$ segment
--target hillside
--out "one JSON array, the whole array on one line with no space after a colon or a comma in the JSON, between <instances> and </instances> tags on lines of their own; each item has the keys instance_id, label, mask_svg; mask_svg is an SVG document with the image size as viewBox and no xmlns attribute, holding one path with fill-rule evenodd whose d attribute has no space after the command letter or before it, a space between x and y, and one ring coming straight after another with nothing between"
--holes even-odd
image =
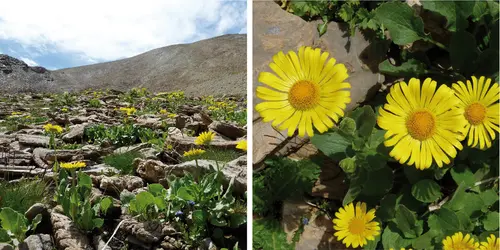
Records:
<instances>
[{"instance_id":1,"label":"hillside","mask_svg":"<svg viewBox=\"0 0 500 250\"><path fill-rule=\"evenodd\" d=\"M92 65L50 71L40 67L30 67L21 61L6 55L0 55L0 85L2 89L10 93L23 92L48 92L79 91L88 88L126 90L136 87L145 87L154 92L182 90L187 94L197 96L209 93L214 94L246 94L246 35L237 35L225 35L188 44L173 45L152 50L136 56L120 60Z\"/></svg>"}]
</instances>

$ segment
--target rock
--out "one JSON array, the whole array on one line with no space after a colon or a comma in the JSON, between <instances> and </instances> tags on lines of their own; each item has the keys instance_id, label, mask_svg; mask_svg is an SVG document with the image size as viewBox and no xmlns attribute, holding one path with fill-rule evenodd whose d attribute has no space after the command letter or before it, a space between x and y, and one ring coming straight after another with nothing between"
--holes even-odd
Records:
<instances>
[{"instance_id":1,"label":"rock","mask_svg":"<svg viewBox=\"0 0 500 250\"><path fill-rule=\"evenodd\" d=\"M46 204L40 203L36 203L33 205L25 212L25 217L29 220L27 221L32 221L38 214L42 214L42 220L43 218L47 218L51 215L48 212L48 207Z\"/></svg>"},{"instance_id":2,"label":"rock","mask_svg":"<svg viewBox=\"0 0 500 250\"><path fill-rule=\"evenodd\" d=\"M187 122L188 123L190 119L190 117L186 115L179 115L175 117L175 126L176 128L181 129L185 128Z\"/></svg>"},{"instance_id":3,"label":"rock","mask_svg":"<svg viewBox=\"0 0 500 250\"><path fill-rule=\"evenodd\" d=\"M165 166L167 166L160 161L152 160L140 160L136 162L133 163L136 164L136 170L137 174L145 180L151 183L158 183L159 179L164 177L165 175Z\"/></svg>"},{"instance_id":4,"label":"rock","mask_svg":"<svg viewBox=\"0 0 500 250\"><path fill-rule=\"evenodd\" d=\"M152 148L143 148L138 151L142 156L143 158L148 159L157 159L157 156L159 152L156 149Z\"/></svg>"},{"instance_id":5,"label":"rock","mask_svg":"<svg viewBox=\"0 0 500 250\"><path fill-rule=\"evenodd\" d=\"M8 176L11 175L37 175L43 172L45 170L37 168L34 166L24 166L8 165L4 165L0 164L0 173L2 173L2 177L4 174Z\"/></svg>"},{"instance_id":6,"label":"rock","mask_svg":"<svg viewBox=\"0 0 500 250\"><path fill-rule=\"evenodd\" d=\"M191 149L195 147L195 141L196 137L187 136L183 136L173 135L174 136L169 136L167 139L167 143L174 146L174 149L178 151L178 152L182 154L182 153ZM219 138L221 137L216 136L215 137L210 144L210 147L221 149L231 149L236 150L237 141L229 141Z\"/></svg>"},{"instance_id":7,"label":"rock","mask_svg":"<svg viewBox=\"0 0 500 250\"><path fill-rule=\"evenodd\" d=\"M49 147L49 145L50 137L46 136L34 135L18 134L16 137L20 144L27 146L34 147L45 147L45 148ZM57 143L61 140L57 139L56 139L56 143Z\"/></svg>"},{"instance_id":8,"label":"rock","mask_svg":"<svg viewBox=\"0 0 500 250\"><path fill-rule=\"evenodd\" d=\"M71 126L70 127L70 131L61 138L66 142L72 142L81 141L83 138L86 125L87 124L79 124Z\"/></svg>"},{"instance_id":9,"label":"rock","mask_svg":"<svg viewBox=\"0 0 500 250\"><path fill-rule=\"evenodd\" d=\"M90 166L82 171L90 175L104 175L111 176L119 174L120 172L119 170L106 164L100 164L96 165Z\"/></svg>"},{"instance_id":10,"label":"rock","mask_svg":"<svg viewBox=\"0 0 500 250\"><path fill-rule=\"evenodd\" d=\"M130 146L121 147L115 150L114 149L114 154L122 154L131 152L135 151L136 152L140 150L141 149L147 148L150 145L147 143L142 143L138 144Z\"/></svg>"},{"instance_id":11,"label":"rock","mask_svg":"<svg viewBox=\"0 0 500 250\"><path fill-rule=\"evenodd\" d=\"M0 250L14 250L14 247L13 246L6 243L0 243Z\"/></svg>"},{"instance_id":12,"label":"rock","mask_svg":"<svg viewBox=\"0 0 500 250\"><path fill-rule=\"evenodd\" d=\"M193 115L193 119L196 121L202 122L205 126L209 126L213 121L210 117L209 115L204 112L200 112L202 113L197 113Z\"/></svg>"},{"instance_id":13,"label":"rock","mask_svg":"<svg viewBox=\"0 0 500 250\"><path fill-rule=\"evenodd\" d=\"M247 181L246 175L247 169L247 159L246 154L232 161L227 163L222 170L223 175L225 183L229 183L232 178L234 178L234 191L241 194L246 191ZM173 174L177 176L183 176L185 171L189 172L195 176L199 176L200 174L208 172L213 170L217 165L215 161L202 160L198 160L198 168L195 161L186 162L176 165L169 166L164 170L168 173Z\"/></svg>"},{"instance_id":14,"label":"rock","mask_svg":"<svg viewBox=\"0 0 500 250\"><path fill-rule=\"evenodd\" d=\"M320 197L324 198L337 200L342 201L349 187L345 181L346 179L344 173L337 163L326 157L321 157L322 162L318 163L321 167L321 172L319 178L314 185L312 191L312 196Z\"/></svg>"},{"instance_id":15,"label":"rock","mask_svg":"<svg viewBox=\"0 0 500 250\"><path fill-rule=\"evenodd\" d=\"M162 127L162 123L161 118L157 117L151 117L147 118L137 118L136 120L136 124L139 126L141 126L154 129L160 128Z\"/></svg>"},{"instance_id":16,"label":"rock","mask_svg":"<svg viewBox=\"0 0 500 250\"><path fill-rule=\"evenodd\" d=\"M216 121L212 123L211 123L209 127L209 129L211 129L221 134L222 135L227 137L233 140L235 140L246 135L247 131L232 124L226 122Z\"/></svg>"},{"instance_id":17,"label":"rock","mask_svg":"<svg viewBox=\"0 0 500 250\"><path fill-rule=\"evenodd\" d=\"M308 22L297 16L282 10L279 5L272 1L255 1L253 7L254 18L253 55L253 87L254 105L262 101L256 97L255 90L257 86L263 86L258 81L258 74L264 71L271 72L269 65L273 55L280 51L287 53L290 49L295 51L301 46L308 46L317 47L329 52L335 58L337 62L345 64L348 70L349 77L346 81L352 84L351 95L352 102L347 106L347 110L353 109L369 95L376 92L380 83L384 81L383 76L377 73L379 63L383 60L387 50L387 44L372 44L367 40L365 35L358 32L351 38L339 23L329 22L327 32L320 38L316 28L319 21ZM267 123L262 122L258 112L254 108L253 147L253 163L257 165L261 164L265 157L270 154L275 154L278 148L284 147L286 151L295 145L282 144L287 132L277 132ZM295 142L300 146L305 143L301 138L294 138Z\"/></svg>"},{"instance_id":18,"label":"rock","mask_svg":"<svg viewBox=\"0 0 500 250\"><path fill-rule=\"evenodd\" d=\"M24 242L19 245L19 250L53 250L54 248L51 236L47 234L38 234L36 235L31 235L27 237L24 241Z\"/></svg>"},{"instance_id":19,"label":"rock","mask_svg":"<svg viewBox=\"0 0 500 250\"><path fill-rule=\"evenodd\" d=\"M99 187L105 192L114 193L119 194L122 190L126 189L130 191L132 191L138 188L140 188L144 186L143 180L139 177L135 176L124 175L126 176L115 176L109 177L103 176L101 180L100 179L100 183Z\"/></svg>"},{"instance_id":20,"label":"rock","mask_svg":"<svg viewBox=\"0 0 500 250\"><path fill-rule=\"evenodd\" d=\"M60 249L70 249L74 250L78 249L83 250L91 250L93 249L87 237L84 233L79 230L70 218L62 214L52 212L50 215L53 228L54 237L56 245Z\"/></svg>"},{"instance_id":21,"label":"rock","mask_svg":"<svg viewBox=\"0 0 500 250\"><path fill-rule=\"evenodd\" d=\"M183 135L182 131L180 131L182 130L176 127L169 127L167 131L168 136L173 136L182 137Z\"/></svg>"},{"instance_id":22,"label":"rock","mask_svg":"<svg viewBox=\"0 0 500 250\"><path fill-rule=\"evenodd\" d=\"M197 113L199 113L202 111L202 107L200 106L193 106L187 105L183 105L178 108L178 114L183 114L188 116L192 116Z\"/></svg>"},{"instance_id":23,"label":"rock","mask_svg":"<svg viewBox=\"0 0 500 250\"><path fill-rule=\"evenodd\" d=\"M153 221L140 222L133 218L127 215L121 217L122 221L122 225L119 230L124 234L133 236L142 242L149 244L157 243L161 241L163 237L175 234L177 232L167 223L161 223Z\"/></svg>"},{"instance_id":24,"label":"rock","mask_svg":"<svg viewBox=\"0 0 500 250\"><path fill-rule=\"evenodd\" d=\"M319 214L318 209L307 204L303 201L284 201L282 213L282 225L287 235L288 240L292 239L296 230L299 228L299 223L303 223L301 219L304 217L309 218L308 222L304 227L304 231L301 235L299 240L296 244L296 249L306 249L311 250L315 249L319 250L340 249L346 249L344 245L340 242L338 242L334 236L333 222L325 215L316 215Z\"/></svg>"}]
</instances>

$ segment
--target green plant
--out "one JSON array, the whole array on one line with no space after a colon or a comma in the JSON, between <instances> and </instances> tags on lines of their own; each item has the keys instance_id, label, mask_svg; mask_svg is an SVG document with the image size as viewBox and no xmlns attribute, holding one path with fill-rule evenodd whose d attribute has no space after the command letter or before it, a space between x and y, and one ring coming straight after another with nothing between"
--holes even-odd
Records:
<instances>
[{"instance_id":1,"label":"green plant","mask_svg":"<svg viewBox=\"0 0 500 250\"><path fill-rule=\"evenodd\" d=\"M25 213L33 204L44 201L44 198L49 195L49 189L47 184L45 181L37 179L31 180L25 179L15 183L11 183L0 181L0 208L9 207L14 210L21 213Z\"/></svg>"},{"instance_id":2,"label":"green plant","mask_svg":"<svg viewBox=\"0 0 500 250\"><path fill-rule=\"evenodd\" d=\"M390 248L401 248L428 249L438 247L444 238L457 232L472 233L482 240L498 229L498 171L496 167L498 163L498 138L494 143L494 147L486 151L466 147L453 162L442 168L434 166L425 170L419 170L414 167L402 166L387 156L387 150L383 144L383 133L376 128L376 115L368 105L355 110L342 120L338 128L313 137L310 141L326 155L338 161L349 181L349 189L343 201L344 205L356 200L367 202L370 207L377 207L376 217L381 223L383 230L380 237L371 242L367 249Z\"/></svg>"},{"instance_id":3,"label":"green plant","mask_svg":"<svg viewBox=\"0 0 500 250\"><path fill-rule=\"evenodd\" d=\"M94 98L90 100L89 101L89 106L95 108L100 108L102 105L99 99Z\"/></svg>"},{"instance_id":4,"label":"green plant","mask_svg":"<svg viewBox=\"0 0 500 250\"><path fill-rule=\"evenodd\" d=\"M213 160L218 162L225 163L233 160L239 157L242 153L229 149L221 149L213 147L208 147L206 151L201 158L205 160ZM195 156L197 157L185 157L184 156L183 161L189 161L200 158L201 157Z\"/></svg>"},{"instance_id":5,"label":"green plant","mask_svg":"<svg viewBox=\"0 0 500 250\"><path fill-rule=\"evenodd\" d=\"M26 232L31 230L35 230L37 226L42 220L42 215L38 214L32 221L31 223L26 219L24 215L8 207L0 209L0 242L5 242L10 243L12 242L15 246L19 243L24 241L26 237Z\"/></svg>"},{"instance_id":6,"label":"green plant","mask_svg":"<svg viewBox=\"0 0 500 250\"><path fill-rule=\"evenodd\" d=\"M120 172L120 173L125 175L129 174L133 174L135 171L133 163L133 160L141 157L141 153L134 151L130 151L132 152L128 152L119 154L113 154L109 155L104 158L104 163L113 167L121 171Z\"/></svg>"},{"instance_id":7,"label":"green plant","mask_svg":"<svg viewBox=\"0 0 500 250\"><path fill-rule=\"evenodd\" d=\"M102 124L96 125L86 128L84 133L87 141L91 143L102 143L106 142L117 146L121 146L134 144L140 142L147 142L154 139L157 135L155 131L148 128L140 127L134 124L127 123L115 126L106 127L106 126Z\"/></svg>"},{"instance_id":8,"label":"green plant","mask_svg":"<svg viewBox=\"0 0 500 250\"><path fill-rule=\"evenodd\" d=\"M83 172L76 173L74 169L68 171L62 168L59 172L59 184L57 188L56 200L62 207L65 214L72 219L79 228L84 231L90 231L96 228L102 227L104 220L98 217L99 211L105 214L113 202L110 197L103 197L92 206L90 199L90 196L92 188L92 181L90 177Z\"/></svg>"},{"instance_id":9,"label":"green plant","mask_svg":"<svg viewBox=\"0 0 500 250\"><path fill-rule=\"evenodd\" d=\"M56 107L64 107L62 106L70 107L76 104L76 98L73 94L66 92L65 92L62 94L55 95L54 99L54 103Z\"/></svg>"}]
</instances>

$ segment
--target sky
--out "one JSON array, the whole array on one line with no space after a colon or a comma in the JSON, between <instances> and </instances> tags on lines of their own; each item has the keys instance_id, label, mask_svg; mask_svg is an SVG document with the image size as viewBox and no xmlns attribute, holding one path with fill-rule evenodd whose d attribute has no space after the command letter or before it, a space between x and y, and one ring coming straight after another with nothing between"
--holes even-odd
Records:
<instances>
[{"instance_id":1,"label":"sky","mask_svg":"<svg viewBox=\"0 0 500 250\"><path fill-rule=\"evenodd\" d=\"M245 0L145 0L141 1L121 0L76 0L72 1L64 0L25 0L23 1L4 1L0 9L0 54L6 54L22 60L32 66L39 65L51 70L85 65L131 57L156 48L177 44L189 43L226 34L247 34L247 12Z\"/></svg>"}]
</instances>

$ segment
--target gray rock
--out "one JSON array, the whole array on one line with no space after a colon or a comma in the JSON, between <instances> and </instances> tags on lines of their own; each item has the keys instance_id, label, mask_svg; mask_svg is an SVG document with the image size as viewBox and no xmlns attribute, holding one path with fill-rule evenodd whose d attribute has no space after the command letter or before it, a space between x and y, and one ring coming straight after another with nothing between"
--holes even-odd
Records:
<instances>
[{"instance_id":1,"label":"gray rock","mask_svg":"<svg viewBox=\"0 0 500 250\"><path fill-rule=\"evenodd\" d=\"M36 235L31 235L26 238L24 242L19 245L19 250L52 250L55 248L54 247L51 236L47 234L38 234Z\"/></svg>"},{"instance_id":2,"label":"gray rock","mask_svg":"<svg viewBox=\"0 0 500 250\"><path fill-rule=\"evenodd\" d=\"M156 149L152 148L143 148L138 151L142 156L143 158L148 159L157 159L157 156L159 152Z\"/></svg>"},{"instance_id":3,"label":"gray rock","mask_svg":"<svg viewBox=\"0 0 500 250\"><path fill-rule=\"evenodd\" d=\"M139 222L139 221L126 215L121 217L122 221L122 225L119 230L127 235L131 235L142 242L148 244L157 243L161 241L165 236L172 235L176 233L175 229L167 223L161 223L154 221Z\"/></svg>"},{"instance_id":4,"label":"gray rock","mask_svg":"<svg viewBox=\"0 0 500 250\"><path fill-rule=\"evenodd\" d=\"M150 145L147 143L141 143L139 144L138 144L130 146L121 147L115 150L114 149L114 154L119 154L128 153L134 151L138 151L141 149L147 148Z\"/></svg>"},{"instance_id":5,"label":"gray rock","mask_svg":"<svg viewBox=\"0 0 500 250\"><path fill-rule=\"evenodd\" d=\"M233 140L235 140L246 135L247 131L239 127L232 124L226 122L216 121L212 123L211 123L209 127L209 129L211 129L217 132L222 135L227 137Z\"/></svg>"},{"instance_id":6,"label":"gray rock","mask_svg":"<svg viewBox=\"0 0 500 250\"><path fill-rule=\"evenodd\" d=\"M86 235L78 229L72 220L68 217L62 214L57 213L53 211L50 215L50 218L53 229L53 234L56 245L59 249L72 249L91 250L93 249Z\"/></svg>"},{"instance_id":7,"label":"gray rock","mask_svg":"<svg viewBox=\"0 0 500 250\"><path fill-rule=\"evenodd\" d=\"M119 194L122 190L126 189L130 191L132 191L138 188L140 188L144 186L143 180L139 177L135 176L124 175L126 176L114 176L110 177L104 176L101 178L99 188L106 192L107 192Z\"/></svg>"},{"instance_id":8,"label":"gray rock","mask_svg":"<svg viewBox=\"0 0 500 250\"><path fill-rule=\"evenodd\" d=\"M62 137L63 140L67 142L72 142L81 141L83 138L86 125L87 124L78 124L76 125L70 126L70 131Z\"/></svg>"},{"instance_id":9,"label":"gray rock","mask_svg":"<svg viewBox=\"0 0 500 250\"><path fill-rule=\"evenodd\" d=\"M165 166L167 166L160 161L152 160L143 160L138 159L138 160L133 162L136 164L136 170L137 174L145 180L152 183L158 183L159 179L164 177L165 175Z\"/></svg>"},{"instance_id":10,"label":"gray rock","mask_svg":"<svg viewBox=\"0 0 500 250\"><path fill-rule=\"evenodd\" d=\"M157 117L149 117L145 118L137 118L136 121L135 121L138 126L141 126L154 129L159 128L163 127L162 126L161 118Z\"/></svg>"},{"instance_id":11,"label":"gray rock","mask_svg":"<svg viewBox=\"0 0 500 250\"><path fill-rule=\"evenodd\" d=\"M197 137L172 135L167 138L167 143L171 144L179 153L182 153L191 149L198 146L195 143L196 138ZM215 137L210 144L210 147L221 149L231 149L236 150L237 141L228 141L223 139L218 136L215 136Z\"/></svg>"},{"instance_id":12,"label":"gray rock","mask_svg":"<svg viewBox=\"0 0 500 250\"><path fill-rule=\"evenodd\" d=\"M6 243L0 243L0 250L14 250L14 247L13 246Z\"/></svg>"},{"instance_id":13,"label":"gray rock","mask_svg":"<svg viewBox=\"0 0 500 250\"><path fill-rule=\"evenodd\" d=\"M90 175L105 175L110 176L119 174L120 172L119 170L115 168L103 163L104 164L101 164L90 166L82 171Z\"/></svg>"},{"instance_id":14,"label":"gray rock","mask_svg":"<svg viewBox=\"0 0 500 250\"><path fill-rule=\"evenodd\" d=\"M48 217L49 215L48 211L48 207L46 204L40 203L36 203L30 207L25 213L25 217L29 220L27 221L32 221L38 214L42 214L42 218L45 217L49 218Z\"/></svg>"},{"instance_id":15,"label":"gray rock","mask_svg":"<svg viewBox=\"0 0 500 250\"><path fill-rule=\"evenodd\" d=\"M48 136L34 135L18 134L16 137L20 144L27 146L34 147L49 147L50 136L49 138ZM57 143L61 140L57 139L56 139L56 143Z\"/></svg>"}]
</instances>

